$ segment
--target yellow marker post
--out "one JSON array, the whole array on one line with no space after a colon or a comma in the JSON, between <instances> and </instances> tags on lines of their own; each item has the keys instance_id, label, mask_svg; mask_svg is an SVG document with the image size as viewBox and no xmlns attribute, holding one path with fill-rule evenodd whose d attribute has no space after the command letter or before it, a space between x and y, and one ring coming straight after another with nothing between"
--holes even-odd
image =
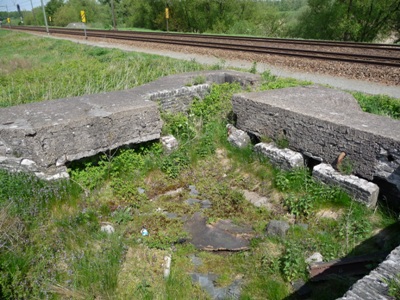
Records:
<instances>
[{"instance_id":1,"label":"yellow marker post","mask_svg":"<svg viewBox=\"0 0 400 300\"><path fill-rule=\"evenodd\" d=\"M166 26L167 33L169 30L168 26L169 14L169 10L168 5L165 9Z\"/></svg>"},{"instance_id":2,"label":"yellow marker post","mask_svg":"<svg viewBox=\"0 0 400 300\"><path fill-rule=\"evenodd\" d=\"M86 18L85 11L81 10L80 13L81 19L83 23L86 23Z\"/></svg>"},{"instance_id":3,"label":"yellow marker post","mask_svg":"<svg viewBox=\"0 0 400 300\"><path fill-rule=\"evenodd\" d=\"M7 23L9 23L10 25L11 21L10 23L10 18L7 18Z\"/></svg>"},{"instance_id":4,"label":"yellow marker post","mask_svg":"<svg viewBox=\"0 0 400 300\"><path fill-rule=\"evenodd\" d=\"M80 12L81 19L84 24L83 25L84 29L85 39L87 39L86 24L85 25L86 21L86 17L85 12L86 11L82 10Z\"/></svg>"}]
</instances>

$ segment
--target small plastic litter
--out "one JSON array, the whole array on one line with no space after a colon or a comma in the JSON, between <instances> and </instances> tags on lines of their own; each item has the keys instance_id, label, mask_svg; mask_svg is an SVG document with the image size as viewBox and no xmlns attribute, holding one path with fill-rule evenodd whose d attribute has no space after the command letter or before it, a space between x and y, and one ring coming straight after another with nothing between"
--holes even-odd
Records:
<instances>
[{"instance_id":1,"label":"small plastic litter","mask_svg":"<svg viewBox=\"0 0 400 300\"><path fill-rule=\"evenodd\" d=\"M148 236L149 235L148 230L144 227L143 226L140 232L142 235L143 236Z\"/></svg>"}]
</instances>

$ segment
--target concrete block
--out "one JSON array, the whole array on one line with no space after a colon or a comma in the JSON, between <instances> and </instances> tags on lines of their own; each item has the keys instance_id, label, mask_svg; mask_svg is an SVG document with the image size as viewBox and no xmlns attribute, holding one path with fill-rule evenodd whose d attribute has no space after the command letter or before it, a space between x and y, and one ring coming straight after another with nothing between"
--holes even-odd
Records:
<instances>
[{"instance_id":1,"label":"concrete block","mask_svg":"<svg viewBox=\"0 0 400 300\"><path fill-rule=\"evenodd\" d=\"M353 96L346 92L319 86L306 86L280 89L260 92L242 93L234 95L232 99L234 113L237 117L236 127L242 130L259 137L267 136L273 139L285 138L289 143L291 149L313 158L322 159L325 163L333 164L341 152L345 152L347 156L353 164L353 174L371 181L378 182L382 187L381 191L392 208L400 210L400 121L387 117L364 113Z\"/></svg>"},{"instance_id":2,"label":"concrete block","mask_svg":"<svg viewBox=\"0 0 400 300\"><path fill-rule=\"evenodd\" d=\"M379 192L379 187L375 184L366 180L353 175L343 175L334 169L331 165L322 163L313 168L312 177L324 183L331 185L338 186L341 188L358 201L363 203L369 207L375 207L378 198Z\"/></svg>"},{"instance_id":3,"label":"concrete block","mask_svg":"<svg viewBox=\"0 0 400 300\"><path fill-rule=\"evenodd\" d=\"M290 170L296 168L304 167L304 161L303 156L299 153L286 148L282 149L278 148L274 143L259 143L255 145L254 150L255 151L267 157L271 163L275 166L286 170Z\"/></svg>"},{"instance_id":4,"label":"concrete block","mask_svg":"<svg viewBox=\"0 0 400 300\"><path fill-rule=\"evenodd\" d=\"M4 161L0 165L4 166L4 162L8 165L7 160L18 161L18 165L14 165L14 170L18 169L32 171L40 177L51 179L67 176L65 163L100 153L109 149L114 149L123 145L139 143L159 138L162 124L157 104L138 98L133 91L116 92L34 103L1 109L0 114L0 139L4 146L0 150L0 157Z\"/></svg>"}]
</instances>

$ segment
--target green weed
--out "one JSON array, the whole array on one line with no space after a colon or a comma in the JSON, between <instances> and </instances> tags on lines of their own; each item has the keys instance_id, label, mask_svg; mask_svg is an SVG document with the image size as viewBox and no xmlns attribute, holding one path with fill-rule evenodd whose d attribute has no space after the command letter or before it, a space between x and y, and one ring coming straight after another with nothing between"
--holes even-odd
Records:
<instances>
[{"instance_id":1,"label":"green weed","mask_svg":"<svg viewBox=\"0 0 400 300\"><path fill-rule=\"evenodd\" d=\"M399 274L396 276L388 282L389 290L388 294L396 300L399 300L400 298L400 276Z\"/></svg>"},{"instance_id":2,"label":"green weed","mask_svg":"<svg viewBox=\"0 0 400 300\"><path fill-rule=\"evenodd\" d=\"M313 83L306 81L299 81L292 78L281 78L274 75L272 75L270 71L266 71L261 74L263 81L261 85L260 90L268 90L284 88L290 87L303 86L310 85Z\"/></svg>"},{"instance_id":3,"label":"green weed","mask_svg":"<svg viewBox=\"0 0 400 300\"><path fill-rule=\"evenodd\" d=\"M388 116L394 119L400 119L400 100L386 96L382 95L366 95L358 92L354 92L353 95L356 99L360 105L363 111L374 114Z\"/></svg>"},{"instance_id":4,"label":"green weed","mask_svg":"<svg viewBox=\"0 0 400 300\"><path fill-rule=\"evenodd\" d=\"M354 167L353 162L348 158L346 156L338 166L338 168L339 172L345 175L351 175L353 173Z\"/></svg>"},{"instance_id":5,"label":"green weed","mask_svg":"<svg viewBox=\"0 0 400 300\"><path fill-rule=\"evenodd\" d=\"M300 278L304 276L306 268L306 264L303 255L304 252L302 248L299 244L292 242L285 242L285 250L280 260L281 266L281 271L284 277L288 281L292 281L292 280Z\"/></svg>"}]
</instances>

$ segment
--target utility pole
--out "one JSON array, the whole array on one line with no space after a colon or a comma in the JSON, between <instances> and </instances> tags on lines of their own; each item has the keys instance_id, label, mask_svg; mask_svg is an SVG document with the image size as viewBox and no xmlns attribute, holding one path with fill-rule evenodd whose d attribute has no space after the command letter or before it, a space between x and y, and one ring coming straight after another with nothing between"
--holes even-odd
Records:
<instances>
[{"instance_id":1,"label":"utility pole","mask_svg":"<svg viewBox=\"0 0 400 300\"><path fill-rule=\"evenodd\" d=\"M41 4L43 12L44 18L46 29L47 34L49 35L49 30L48 26L47 19L44 6L43 4L43 0L41 0Z\"/></svg>"},{"instance_id":2,"label":"utility pole","mask_svg":"<svg viewBox=\"0 0 400 300\"><path fill-rule=\"evenodd\" d=\"M32 0L30 0L31 5L32 9L32 13L36 24L37 26L37 22L36 17L34 12L33 3L32 5Z\"/></svg>"},{"instance_id":3,"label":"utility pole","mask_svg":"<svg viewBox=\"0 0 400 300\"><path fill-rule=\"evenodd\" d=\"M168 24L169 18L169 7L167 1L165 1L165 10L166 26L166 30L168 33L169 29L169 22Z\"/></svg>"},{"instance_id":4,"label":"utility pole","mask_svg":"<svg viewBox=\"0 0 400 300\"><path fill-rule=\"evenodd\" d=\"M112 0L111 1L112 16L113 22L113 29L116 30L116 22L114 8L114 1Z\"/></svg>"}]
</instances>

